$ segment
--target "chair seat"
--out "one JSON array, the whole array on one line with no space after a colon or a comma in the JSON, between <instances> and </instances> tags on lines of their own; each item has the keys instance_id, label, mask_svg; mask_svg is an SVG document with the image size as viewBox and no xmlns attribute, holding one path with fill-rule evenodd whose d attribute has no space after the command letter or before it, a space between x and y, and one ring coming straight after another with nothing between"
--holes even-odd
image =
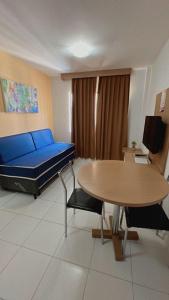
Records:
<instances>
[{"instance_id":1,"label":"chair seat","mask_svg":"<svg viewBox=\"0 0 169 300\"><path fill-rule=\"evenodd\" d=\"M125 208L125 213L126 217L127 227L133 227L146 228L160 230L169 230L169 220L164 211L161 205L157 204L155 205L146 207L134 208Z\"/></svg>"},{"instance_id":2,"label":"chair seat","mask_svg":"<svg viewBox=\"0 0 169 300\"><path fill-rule=\"evenodd\" d=\"M103 202L91 196L86 193L81 189L79 188L80 189L75 189L72 193L67 203L67 207L72 208L84 210L93 212L101 215L102 214L102 210Z\"/></svg>"}]
</instances>

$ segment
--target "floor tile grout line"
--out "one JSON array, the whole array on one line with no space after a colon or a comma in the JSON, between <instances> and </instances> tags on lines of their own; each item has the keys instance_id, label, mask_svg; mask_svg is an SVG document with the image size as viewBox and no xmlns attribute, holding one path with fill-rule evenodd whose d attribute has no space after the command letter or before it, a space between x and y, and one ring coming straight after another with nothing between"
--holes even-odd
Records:
<instances>
[{"instance_id":1,"label":"floor tile grout line","mask_svg":"<svg viewBox=\"0 0 169 300\"><path fill-rule=\"evenodd\" d=\"M65 233L63 229L63 233L59 240L57 247L54 252L52 257L57 257L56 254L56 253L59 248L61 244L63 239L65 239Z\"/></svg>"},{"instance_id":2,"label":"floor tile grout line","mask_svg":"<svg viewBox=\"0 0 169 300\"><path fill-rule=\"evenodd\" d=\"M131 259L132 273L132 286L134 287L134 285L137 285L144 288L147 288L153 291L163 293L166 295L169 295L169 292L161 291L163 290L158 290L149 286L135 282L133 274L133 261L132 257L133 259L132 252L132 243L131 246ZM133 295L134 293L134 289L133 290Z\"/></svg>"},{"instance_id":3,"label":"floor tile grout line","mask_svg":"<svg viewBox=\"0 0 169 300\"><path fill-rule=\"evenodd\" d=\"M0 241L2 241L9 244L16 246L21 247L22 245L8 240L4 239L1 237L0 236Z\"/></svg>"},{"instance_id":4,"label":"floor tile grout line","mask_svg":"<svg viewBox=\"0 0 169 300\"><path fill-rule=\"evenodd\" d=\"M0 238L0 241L2 241L10 245L12 245L18 247L20 251L21 248L29 250L33 252L37 253L51 257L56 257L52 254L49 254L45 252L29 247L28 247L23 244L19 244L5 240Z\"/></svg>"},{"instance_id":5,"label":"floor tile grout line","mask_svg":"<svg viewBox=\"0 0 169 300\"><path fill-rule=\"evenodd\" d=\"M21 248L21 246L18 245L15 245L16 246L19 248L16 250L15 254L11 257L11 259L8 261L8 263L5 265L5 267L1 270L0 275L1 275L16 256L17 255ZM14 245L14 244L13 244Z\"/></svg>"},{"instance_id":6,"label":"floor tile grout line","mask_svg":"<svg viewBox=\"0 0 169 300\"><path fill-rule=\"evenodd\" d=\"M84 265L73 262L70 260L64 259L60 257L54 255L59 247L59 245L63 236L61 236L60 241L57 246L55 250L53 255L50 255L44 252L34 249L24 246L24 244L19 244L15 243L2 239L0 239L1 240L9 244L11 244L19 247L16 253L12 258L11 261L14 258L18 251L22 248L27 249L33 252L48 256L49 257L62 260L69 263L77 265L80 267L90 269L91 271L95 271L95 272L103 274L117 279L131 283L132 283L132 281L130 281L126 279L113 275L107 273L102 271L99 271L93 268L84 266ZM138 283L133 281L133 283L133 284L153 290L153 291L163 293L168 295L169 293L165 293L167 292L161 290L157 290L145 285L142 285ZM40 223L39 221L38 225ZM7 263L6 267L8 265ZM1 272L2 274L2 271Z\"/></svg>"},{"instance_id":7,"label":"floor tile grout line","mask_svg":"<svg viewBox=\"0 0 169 300\"><path fill-rule=\"evenodd\" d=\"M57 250L58 250L61 243L62 238L63 240L64 234L64 229L63 232L59 239L56 247L54 251L53 252L52 257L54 257Z\"/></svg>"},{"instance_id":8,"label":"floor tile grout line","mask_svg":"<svg viewBox=\"0 0 169 300\"><path fill-rule=\"evenodd\" d=\"M59 260L69 264L77 266L86 270L88 270L90 269L86 266L73 262L60 257L53 256L52 258L56 260Z\"/></svg>"},{"instance_id":9,"label":"floor tile grout line","mask_svg":"<svg viewBox=\"0 0 169 300\"><path fill-rule=\"evenodd\" d=\"M94 253L96 241L96 238L94 238L93 247L90 259L89 264L89 270L91 267L92 261ZM92 239L93 239L93 238L92 237Z\"/></svg>"},{"instance_id":10,"label":"floor tile grout line","mask_svg":"<svg viewBox=\"0 0 169 300\"><path fill-rule=\"evenodd\" d=\"M44 271L44 272L41 277L40 280L39 280L37 285L30 299L31 300L33 300L34 296L35 296L36 292L38 289L40 285L40 284L44 277L47 271L52 260L52 257L50 257L49 261Z\"/></svg>"},{"instance_id":11,"label":"floor tile grout line","mask_svg":"<svg viewBox=\"0 0 169 300\"><path fill-rule=\"evenodd\" d=\"M39 221L29 234L23 241L24 242L17 244L19 243L15 243L8 240L2 239L0 236L0 240L5 241L3 242L7 242L14 245L22 247L26 241L28 237L29 239L30 236L38 226L40 224L41 220L39 220Z\"/></svg>"},{"instance_id":12,"label":"floor tile grout line","mask_svg":"<svg viewBox=\"0 0 169 300\"><path fill-rule=\"evenodd\" d=\"M15 254L8 263L5 267L0 273L1 274L2 274L10 263L16 256L20 250L24 248L25 249L25 247L23 247L21 244L18 248L18 249ZM53 257L49 255L44 254L46 255L44 256L48 256L49 258L49 262L46 267L43 275L42 276L43 278L44 273L45 274L50 263ZM42 254L44 255L43 253L36 251L35 251L31 249L26 248L27 249L32 252L33 252L37 253ZM40 281L41 281L42 277L38 283L38 287L39 285ZM34 295L33 293L33 296L30 298L32 299ZM36 288L35 291L37 288L36 286ZM5 300L4 298L3 300Z\"/></svg>"},{"instance_id":13,"label":"floor tile grout line","mask_svg":"<svg viewBox=\"0 0 169 300\"><path fill-rule=\"evenodd\" d=\"M39 218L38 221L39 221L29 234L23 241L24 242L17 244L19 243L15 243L8 240L6 240L0 237L0 240L2 240L9 243L13 244L17 246L21 246L22 247L26 241L34 231L40 223L41 221ZM7 227L6 225L4 229ZM27 217L29 218L30 217L26 216ZM16 218L12 219L15 220L15 219ZM9 225L11 222L8 224ZM30 218L32 218L31 216ZM17 219L17 216L16 217Z\"/></svg>"},{"instance_id":14,"label":"floor tile grout line","mask_svg":"<svg viewBox=\"0 0 169 300\"><path fill-rule=\"evenodd\" d=\"M15 217L19 216L23 216L38 220L41 220L45 222L52 223L64 226L64 222L62 223L61 223L54 221L50 221L49 219L45 219L45 216L48 212L48 210L47 211L43 217L37 217L22 213L23 212L13 212L13 211L9 209L5 209L1 210L0 208L0 211L9 212L9 213L17 215ZM85 231L91 231L91 228L88 228L78 227L74 225L71 225L70 223L73 216L73 214L70 218L70 220L68 224L69 227L74 228ZM50 209L53 206L51 205L48 209Z\"/></svg>"},{"instance_id":15,"label":"floor tile grout line","mask_svg":"<svg viewBox=\"0 0 169 300\"><path fill-rule=\"evenodd\" d=\"M21 243L18 243L5 239L1 237L0 236L0 240L1 240L7 243L17 246L23 246L26 248L26 246L24 246L24 244L26 242L27 238L20 244ZM49 222L45 220L42 220L38 219L39 221L36 226L32 231L30 234L30 235L34 232L41 222L45 222L51 224L59 225L59 226L63 227L63 224L53 222ZM87 230L85 230L81 228L74 227L68 226L68 228L69 228L80 231L84 232L88 232L89 234L89 231ZM59 243L60 243L62 238L64 237L64 233L63 233L60 239ZM35 249L34 249L35 251L37 250ZM28 238L30 237L29 235Z\"/></svg>"},{"instance_id":16,"label":"floor tile grout line","mask_svg":"<svg viewBox=\"0 0 169 300\"><path fill-rule=\"evenodd\" d=\"M56 253L59 248L61 244L63 239L65 239L64 234L63 235L61 238L57 248L55 252L54 251L54 256L52 257L57 258L63 260L69 263L75 264L81 267L89 269L87 268L90 268L82 264L80 264L73 262L70 260L56 255ZM92 258L93 253L94 249L94 244L93 242L93 247L91 255L89 262L89 267L90 265L91 262L90 261ZM76 228L71 228L74 229L78 229L78 231L83 231L83 230Z\"/></svg>"},{"instance_id":17,"label":"floor tile grout line","mask_svg":"<svg viewBox=\"0 0 169 300\"><path fill-rule=\"evenodd\" d=\"M50 255L44 252L34 249L27 247L24 245L25 241L29 238L29 235L24 242L22 244L18 244L1 238L0 239L1 240L9 244L15 245L16 246L23 247L27 249L29 249L33 251L38 252L42 254L52 256L50 257L55 257L55 252L56 254L57 248L58 248L61 241L61 238L62 240L64 234L62 234L59 240L58 245L54 251L54 254L52 255ZM30 234L31 235L36 229L43 220L39 220L38 224L36 226L32 231ZM134 281L132 282L141 286L146 286L144 287L151 288L148 286L142 285L138 283L135 283ZM80 231L86 231L80 228L74 228ZM101 272L102 273L112 276L112 275L107 273ZM124 280L126 280L119 277L117 278ZM100 271L93 269L94 270L100 272ZM59 224L57 224L61 226L63 225ZM158 289L157 291L159 291Z\"/></svg>"},{"instance_id":18,"label":"floor tile grout line","mask_svg":"<svg viewBox=\"0 0 169 300\"><path fill-rule=\"evenodd\" d=\"M60 223L55 221L51 221L48 219L44 219L44 217L39 218L37 217L32 216L27 214L19 213L14 212L16 213L14 213L10 210L4 210L2 211L9 212L12 214L15 214L16 215L10 222L13 220L14 220L15 217L19 216L23 216L37 220L42 221L49 223L55 224L59 225L64 226L64 223ZM69 223L68 222L68 227L77 229L89 232L92 230L90 228L86 228L74 226ZM1 233L1 229L0 231Z\"/></svg>"},{"instance_id":19,"label":"floor tile grout line","mask_svg":"<svg viewBox=\"0 0 169 300\"><path fill-rule=\"evenodd\" d=\"M39 225L41 222L41 220L39 220L39 221L33 229L24 240L22 244L23 247L24 244L31 235L36 229Z\"/></svg>"},{"instance_id":20,"label":"floor tile grout line","mask_svg":"<svg viewBox=\"0 0 169 300\"><path fill-rule=\"evenodd\" d=\"M109 273L107 273L103 271L98 270L94 268L90 268L90 270L104 275L108 276L112 278L116 278L116 279L124 281L129 283L132 284L132 281L126 279L113 275Z\"/></svg>"},{"instance_id":21,"label":"floor tile grout line","mask_svg":"<svg viewBox=\"0 0 169 300\"><path fill-rule=\"evenodd\" d=\"M42 276L33 294L33 295L30 300L33 300L34 297L40 285L40 284L42 281L48 269L50 264L53 259L56 260L62 261L66 263L70 263L72 265L79 266L77 267L82 267L82 266L79 265L71 262L69 262L63 259L56 257L51 257L51 258L45 270L45 271ZM84 267L83 268L88 271L88 268L86 267Z\"/></svg>"},{"instance_id":22,"label":"floor tile grout line","mask_svg":"<svg viewBox=\"0 0 169 300\"><path fill-rule=\"evenodd\" d=\"M10 200L14 198L16 194L15 192L12 192L12 195L9 195L9 199L5 201L5 204L7 204ZM1 206L0 208L1 210ZM3 204L4 206L4 203Z\"/></svg>"},{"instance_id":23,"label":"floor tile grout line","mask_svg":"<svg viewBox=\"0 0 169 300\"><path fill-rule=\"evenodd\" d=\"M164 291L156 289L155 289L146 285L141 284L133 281L133 284L138 286L141 287L146 288L153 291L161 293L167 295L169 295L169 292Z\"/></svg>"},{"instance_id":24,"label":"floor tile grout line","mask_svg":"<svg viewBox=\"0 0 169 300\"><path fill-rule=\"evenodd\" d=\"M86 280L83 293L82 300L84 300L85 294L86 289L89 276L90 271L91 269L91 265L94 253L96 241L96 239L94 239L94 241L92 253L90 258L89 267L87 274Z\"/></svg>"},{"instance_id":25,"label":"floor tile grout line","mask_svg":"<svg viewBox=\"0 0 169 300\"><path fill-rule=\"evenodd\" d=\"M133 276L133 270L132 257L132 246L130 241L130 255L131 259L130 262L131 270L132 284L132 288L133 300L134 300L135 296L134 291Z\"/></svg>"},{"instance_id":26,"label":"floor tile grout line","mask_svg":"<svg viewBox=\"0 0 169 300\"><path fill-rule=\"evenodd\" d=\"M88 269L85 283L84 290L83 291L82 300L84 300L85 294L86 289L89 276L90 270L91 269Z\"/></svg>"},{"instance_id":27,"label":"floor tile grout line","mask_svg":"<svg viewBox=\"0 0 169 300\"><path fill-rule=\"evenodd\" d=\"M16 217L17 219L17 215L15 213L15 216L6 224L0 229L0 234L2 230L3 231ZM12 213L11 212L11 214L12 214Z\"/></svg>"},{"instance_id":28,"label":"floor tile grout line","mask_svg":"<svg viewBox=\"0 0 169 300\"><path fill-rule=\"evenodd\" d=\"M69 263L73 265L76 265L87 270L88 270L88 274L91 270L92 271L108 276L112 278L115 278L119 280L127 282L131 284L132 282L128 280L118 277L114 275L109 274L101 271L99 271L93 268L84 266L84 265L79 264L62 258L47 254L40 251L23 246L24 245L16 245L18 246L19 246L18 249L14 255L8 263L0 273L1 274L6 268L9 264L15 257L22 248L30 250L32 252L34 252L43 255L48 256L50 259L51 262L51 259L54 259L66 262L67 263ZM143 285L134 282L134 284L136 284L138 286L149 289L153 291L161 293L165 295L169 295L169 293L167 293L163 291L154 289L148 286ZM10 243L8 244L12 244L15 245L17 244Z\"/></svg>"},{"instance_id":29,"label":"floor tile grout line","mask_svg":"<svg viewBox=\"0 0 169 300\"><path fill-rule=\"evenodd\" d=\"M25 244L26 241L24 242L23 247L24 248L31 250L35 252L40 253L44 255L51 256L49 257L54 257L54 255L57 250L57 249L59 246L61 239L63 238L64 232L63 232L60 237L58 241L57 245L52 254L49 254L45 252L35 249L31 248L32 247L27 247ZM40 224L43 220L42 220L38 223L38 227ZM61 224L57 224L57 225L61 226ZM29 240L30 235L28 238ZM32 231L31 235L33 233ZM48 221L47 223L49 223ZM53 223L55 224L57 223Z\"/></svg>"},{"instance_id":30,"label":"floor tile grout line","mask_svg":"<svg viewBox=\"0 0 169 300\"><path fill-rule=\"evenodd\" d=\"M38 219L39 222L38 222L36 226L30 234L30 236L33 232L41 222L45 222L49 224L53 224L58 225L62 227L63 225L58 223L50 222L44 220ZM22 246L25 241L28 239L26 238L27 239L23 241L23 243L19 244L21 243L16 243L12 241L4 239L5 238L0 237L0 241L1 240L10 244L12 244L18 246ZM29 235L28 238L30 237ZM7 225L9 225L8 223Z\"/></svg>"},{"instance_id":31,"label":"floor tile grout line","mask_svg":"<svg viewBox=\"0 0 169 300\"><path fill-rule=\"evenodd\" d=\"M39 250L35 249L22 245L21 248L24 249L37 253L42 255L47 256L51 258L54 257L52 255Z\"/></svg>"},{"instance_id":32,"label":"floor tile grout line","mask_svg":"<svg viewBox=\"0 0 169 300\"><path fill-rule=\"evenodd\" d=\"M19 244L11 242L12 243L18 246L21 246L22 247L26 241L27 239L28 238L29 238L31 234L32 234L39 224L40 224L41 220L38 219L38 221L39 221L29 234L28 237L25 238L22 243ZM3 240L0 236L0 240L1 240L9 242L11 241L8 241L4 239ZM9 225L11 222L8 224Z\"/></svg>"},{"instance_id":33,"label":"floor tile grout line","mask_svg":"<svg viewBox=\"0 0 169 300\"><path fill-rule=\"evenodd\" d=\"M35 249L34 249L30 247L25 246L25 242L29 239L32 234L37 228L43 220L39 220L39 221L35 227L24 241L20 244L9 241L4 239L0 237L0 241L2 241L10 245L16 246L20 248L24 248L38 253L49 256L53 257L61 240L61 237L62 239L64 233L62 233L60 238L59 239L58 244L55 249L52 255L49 254L39 250ZM57 225L61 226L62 225L58 224ZM57 223L53 223L55 224Z\"/></svg>"},{"instance_id":34,"label":"floor tile grout line","mask_svg":"<svg viewBox=\"0 0 169 300\"><path fill-rule=\"evenodd\" d=\"M37 220L43 221L48 223L52 223L60 225L65 225L62 223L60 223L52 221L45 219L44 220L44 216L40 218L26 214L16 212L18 213L14 212L16 213L14 213L10 210L6 210L6 209L2 211L7 212L11 212L9 213L14 214L17 216L15 217L19 216L23 216Z\"/></svg>"},{"instance_id":35,"label":"floor tile grout line","mask_svg":"<svg viewBox=\"0 0 169 300\"><path fill-rule=\"evenodd\" d=\"M29 214L24 214L26 213L15 211L14 213L12 209L4 208L0 208L0 211L3 211L16 214L17 215L21 215L29 217L40 220L43 219L43 220L49 222L56 223L58 222L51 221L44 219L47 214L50 208L51 209L53 205L54 207L54 204L65 205L62 203L58 203L54 202L50 203L50 201L46 201L46 202L51 204L47 209L47 210L42 217L38 217L32 216ZM43 200L41 199L40 199L41 201ZM59 223L57 224L62 224L60 223ZM44 200L43 202L45 202Z\"/></svg>"},{"instance_id":36,"label":"floor tile grout line","mask_svg":"<svg viewBox=\"0 0 169 300\"><path fill-rule=\"evenodd\" d=\"M29 247L24 246L24 244L19 244L4 240L5 239L0 239L1 240L7 243L12 244L19 247L18 252L20 248L24 248L41 254L46 255L51 257L56 258L63 260L62 258L57 257L54 255L50 255L46 253L39 251L35 249L27 248ZM109 276L114 277L118 279L123 280L128 282L132 282L127 280L126 280L122 278L114 276L110 274L100 271L94 269L90 267L90 269L99 273L101 273ZM133 283L140 286L145 287L149 289L153 290L157 292L162 292L160 293L169 294L165 292L160 290L157 290L145 285L142 285L136 282L136 284L133 280ZM64 260L66 261L73 264L77 264L73 262L68 260ZM54 253L55 254L59 245L60 241L58 244L58 245L55 250ZM86 266L82 265L79 264L80 267L84 267ZM63 236L61 236L60 240L61 242L61 240ZM39 223L40 224L41 220L37 225L37 227ZM79 230L81 230L80 228Z\"/></svg>"},{"instance_id":37,"label":"floor tile grout line","mask_svg":"<svg viewBox=\"0 0 169 300\"><path fill-rule=\"evenodd\" d=\"M21 215L36 219L40 220L44 217L37 217L33 216L20 212L14 212L10 209L3 209L3 211L13 213L17 215ZM1 210L2 212L2 209Z\"/></svg>"}]
</instances>

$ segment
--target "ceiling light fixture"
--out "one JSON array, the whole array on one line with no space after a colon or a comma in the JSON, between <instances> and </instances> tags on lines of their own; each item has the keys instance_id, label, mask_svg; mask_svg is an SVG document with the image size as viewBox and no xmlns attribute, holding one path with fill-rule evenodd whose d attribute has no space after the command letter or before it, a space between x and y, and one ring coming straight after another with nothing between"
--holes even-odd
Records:
<instances>
[{"instance_id":1,"label":"ceiling light fixture","mask_svg":"<svg viewBox=\"0 0 169 300\"><path fill-rule=\"evenodd\" d=\"M70 48L70 52L75 56L80 58L89 56L92 50L92 47L90 46L86 43L82 41L80 41L76 43L71 47Z\"/></svg>"}]
</instances>

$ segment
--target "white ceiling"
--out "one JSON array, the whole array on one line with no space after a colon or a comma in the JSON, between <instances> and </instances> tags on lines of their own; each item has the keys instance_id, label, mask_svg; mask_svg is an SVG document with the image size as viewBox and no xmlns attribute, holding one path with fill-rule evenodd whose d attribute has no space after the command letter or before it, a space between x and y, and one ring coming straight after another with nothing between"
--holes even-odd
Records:
<instances>
[{"instance_id":1,"label":"white ceiling","mask_svg":"<svg viewBox=\"0 0 169 300\"><path fill-rule=\"evenodd\" d=\"M169 0L0 0L0 48L25 59L35 64L40 68L50 74L54 75L61 72L128 67L142 67L152 63L162 47L169 37ZM87 58L74 58L69 51L69 46L80 40L84 40L93 46L93 54Z\"/></svg>"}]
</instances>

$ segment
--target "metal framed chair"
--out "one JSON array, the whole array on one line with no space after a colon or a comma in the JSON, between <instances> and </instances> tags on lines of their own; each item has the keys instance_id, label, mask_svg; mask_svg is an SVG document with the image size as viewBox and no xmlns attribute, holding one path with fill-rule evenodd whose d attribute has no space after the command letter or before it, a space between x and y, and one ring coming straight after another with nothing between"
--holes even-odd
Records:
<instances>
[{"instance_id":1,"label":"metal framed chair","mask_svg":"<svg viewBox=\"0 0 169 300\"><path fill-rule=\"evenodd\" d=\"M103 219L105 219L105 215L104 204L103 202L91 196L85 192L80 188L75 188L75 174L73 169L72 162L70 162L65 166L63 167L59 173L58 173L62 183L64 189L65 199L65 237L67 237L67 209L69 208L73 208L74 210L74 214L76 209L83 210L99 214L100 215L101 231L101 238L102 244L104 243L103 234ZM68 200L68 192L66 184L64 178L64 172L69 169L71 173L73 180L73 190L69 198Z\"/></svg>"},{"instance_id":2,"label":"metal framed chair","mask_svg":"<svg viewBox=\"0 0 169 300\"><path fill-rule=\"evenodd\" d=\"M125 253L125 250L127 238L128 228L133 227L142 228L153 229L158 231L160 230L169 231L169 220L163 209L162 205L160 204L155 204L155 205L144 207L138 207L140 208L133 207L129 207L125 208L122 210L122 214L120 222L120 226L122 224L122 220L124 212L125 212L126 222L126 227L123 244L123 253Z\"/></svg>"}]
</instances>

